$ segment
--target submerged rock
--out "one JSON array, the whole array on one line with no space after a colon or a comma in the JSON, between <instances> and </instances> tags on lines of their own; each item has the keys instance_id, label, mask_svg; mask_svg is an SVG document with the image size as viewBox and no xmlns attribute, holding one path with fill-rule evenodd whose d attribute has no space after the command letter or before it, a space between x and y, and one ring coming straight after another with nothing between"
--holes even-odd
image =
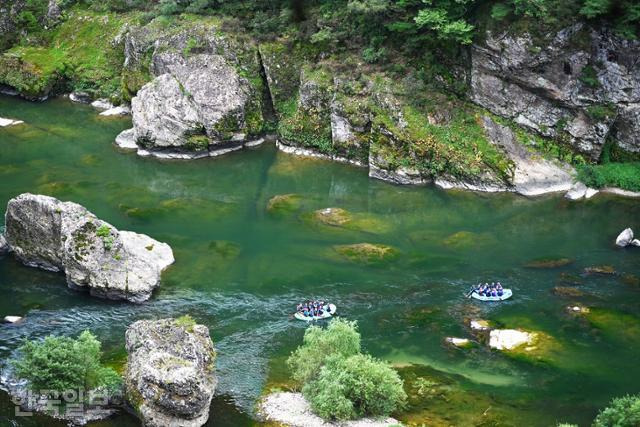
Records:
<instances>
[{"instance_id":1,"label":"submerged rock","mask_svg":"<svg viewBox=\"0 0 640 427\"><path fill-rule=\"evenodd\" d=\"M399 425L399 421L392 418L380 419L372 419L368 418L343 422L334 422L326 421L311 412L311 406L301 393L283 392L276 392L268 395L260 401L258 411L259 415L266 421L268 421L291 427L305 427L309 426L320 427L390 427Z\"/></svg>"},{"instance_id":2,"label":"submerged rock","mask_svg":"<svg viewBox=\"0 0 640 427\"><path fill-rule=\"evenodd\" d=\"M364 263L373 263L387 261L397 256L398 252L397 250L390 246L381 244L361 243L356 244L344 245L337 245L333 247L335 251L349 261Z\"/></svg>"},{"instance_id":3,"label":"submerged rock","mask_svg":"<svg viewBox=\"0 0 640 427\"><path fill-rule=\"evenodd\" d=\"M587 274L610 275L614 275L618 273L617 272L613 266L609 265L603 265L599 266L596 266L588 267L584 269L584 273Z\"/></svg>"},{"instance_id":4,"label":"submerged rock","mask_svg":"<svg viewBox=\"0 0 640 427\"><path fill-rule=\"evenodd\" d=\"M347 211L343 209L339 208L327 208L319 210L313 212L312 217L316 222L326 225L333 226L343 226L349 223L352 219L351 214Z\"/></svg>"},{"instance_id":5,"label":"submerged rock","mask_svg":"<svg viewBox=\"0 0 640 427\"><path fill-rule=\"evenodd\" d=\"M556 286L551 291L554 295L562 297L581 297L585 295L585 293L579 289L573 287L563 286Z\"/></svg>"},{"instance_id":6,"label":"submerged rock","mask_svg":"<svg viewBox=\"0 0 640 427\"><path fill-rule=\"evenodd\" d=\"M269 213L273 215L281 215L299 210L301 206L301 202L302 196L295 194L284 194L282 195L276 195L271 198L268 202L266 208Z\"/></svg>"},{"instance_id":7,"label":"submerged rock","mask_svg":"<svg viewBox=\"0 0 640 427\"><path fill-rule=\"evenodd\" d=\"M194 322L190 317L186 316L176 319L165 319L153 321L138 321L129 326L126 332L126 347L128 354L125 378L126 399L140 417L144 425L150 427L178 426L185 427L198 427L204 425L209 417L209 408L217 382L214 371L215 352L207 327Z\"/></svg>"},{"instance_id":8,"label":"submerged rock","mask_svg":"<svg viewBox=\"0 0 640 427\"><path fill-rule=\"evenodd\" d=\"M512 350L523 345L532 343L536 334L514 329L495 329L490 331L489 347L499 350Z\"/></svg>"},{"instance_id":9,"label":"submerged rock","mask_svg":"<svg viewBox=\"0 0 640 427\"><path fill-rule=\"evenodd\" d=\"M127 231L121 231L99 219L85 208L73 202L63 202L51 197L26 193L8 201L5 219L5 237L11 250L20 261L28 266L65 272L69 287L88 289L92 295L112 299L123 299L134 302L141 302L149 298L154 288L159 285L161 272L174 261L172 250L167 244L159 242L145 235Z\"/></svg>"},{"instance_id":10,"label":"submerged rock","mask_svg":"<svg viewBox=\"0 0 640 427\"><path fill-rule=\"evenodd\" d=\"M455 347L462 348L467 348L472 346L472 341L466 338L449 337L445 337L445 342Z\"/></svg>"},{"instance_id":11,"label":"submerged rock","mask_svg":"<svg viewBox=\"0 0 640 427\"><path fill-rule=\"evenodd\" d=\"M542 269L549 268L557 268L565 266L572 264L575 260L568 258L541 258L535 259L525 264L525 267L530 268Z\"/></svg>"}]
</instances>

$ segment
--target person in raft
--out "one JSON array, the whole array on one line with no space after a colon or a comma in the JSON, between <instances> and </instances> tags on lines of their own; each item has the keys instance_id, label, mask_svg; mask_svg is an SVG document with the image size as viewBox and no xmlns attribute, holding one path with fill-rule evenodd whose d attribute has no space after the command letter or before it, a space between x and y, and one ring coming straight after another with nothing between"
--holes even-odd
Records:
<instances>
[{"instance_id":1,"label":"person in raft","mask_svg":"<svg viewBox=\"0 0 640 427\"><path fill-rule=\"evenodd\" d=\"M488 283L482 284L481 283L475 288L475 292L479 295L485 297L500 297L505 293L502 286L499 281L498 283L492 282L490 286Z\"/></svg>"},{"instance_id":2,"label":"person in raft","mask_svg":"<svg viewBox=\"0 0 640 427\"><path fill-rule=\"evenodd\" d=\"M297 306L297 312L301 313L306 317L321 317L324 313L325 302L321 300L317 301L308 301Z\"/></svg>"}]
</instances>

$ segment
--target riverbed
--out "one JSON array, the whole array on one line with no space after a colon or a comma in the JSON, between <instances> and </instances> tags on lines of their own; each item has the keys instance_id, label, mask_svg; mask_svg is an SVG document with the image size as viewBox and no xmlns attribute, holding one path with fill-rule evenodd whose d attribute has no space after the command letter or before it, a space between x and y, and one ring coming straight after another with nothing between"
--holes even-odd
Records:
<instances>
[{"instance_id":1,"label":"riverbed","mask_svg":"<svg viewBox=\"0 0 640 427\"><path fill-rule=\"evenodd\" d=\"M412 425L515 425L548 426L560 421L587 424L612 397L638 392L640 339L640 251L614 248L616 234L630 225L640 229L640 202L603 194L576 204L556 195L528 199L517 195L445 191L430 187L397 186L368 178L366 169L281 153L272 143L216 158L193 161L160 161L121 152L112 144L116 134L132 125L129 118L101 118L95 109L60 98L33 104L16 98L0 97L0 116L22 120L26 123L0 129L0 215L4 215L7 200L26 191L78 202L119 229L140 232L172 245L176 260L149 302L140 305L100 300L67 288L64 276L22 266L11 255L0 259L0 315L26 316L21 325L0 325L0 357L4 365L24 339L35 339L51 334L75 335L88 328L102 340L107 362L120 369L124 362L124 330L134 320L189 314L209 328L218 353L217 370L219 381L207 426L253 426L255 402L268 386L286 383L285 358L301 341L305 325L289 317L296 303L306 298L321 297L335 303L341 316L358 321L366 351L397 366L408 383L411 405L396 416ZM465 323L471 318L485 318L500 326L539 331L553 343L535 358L490 351L483 342L465 351L444 344L447 336L474 338ZM396 255L386 262L364 263L341 257L335 245L373 243L393 246ZM499 304L474 302L463 295L477 281L499 281L514 291L513 299ZM312 212L331 207L346 209L355 219L356 227L336 227L314 222ZM8 396L0 394L0 423L19 426L57 425L49 419L16 417ZM295 193L295 203L285 210L267 211L270 198ZM567 258L571 263L555 268L531 268L531 261L542 258ZM137 419L124 414L95 426L135 426ZM611 265L617 274L585 274L585 267ZM592 309L588 317L569 313L566 306L578 304ZM557 286L580 291L559 297Z\"/></svg>"}]
</instances>

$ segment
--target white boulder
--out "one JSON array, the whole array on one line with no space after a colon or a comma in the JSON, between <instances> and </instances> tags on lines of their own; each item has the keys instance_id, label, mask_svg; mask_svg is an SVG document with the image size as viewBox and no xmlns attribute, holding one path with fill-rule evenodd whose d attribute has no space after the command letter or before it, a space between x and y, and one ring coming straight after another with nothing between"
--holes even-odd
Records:
<instances>
[{"instance_id":1,"label":"white boulder","mask_svg":"<svg viewBox=\"0 0 640 427\"><path fill-rule=\"evenodd\" d=\"M625 247L631 245L634 240L634 234L632 229L630 228L626 228L617 236L616 241L616 245L620 247Z\"/></svg>"},{"instance_id":2,"label":"white boulder","mask_svg":"<svg viewBox=\"0 0 640 427\"><path fill-rule=\"evenodd\" d=\"M9 323L14 324L20 322L23 318L19 316L14 316L8 315L3 318L3 320L5 323Z\"/></svg>"},{"instance_id":3,"label":"white boulder","mask_svg":"<svg viewBox=\"0 0 640 427\"><path fill-rule=\"evenodd\" d=\"M10 119L0 117L0 127L5 127L21 124L25 123L23 121Z\"/></svg>"},{"instance_id":4,"label":"white boulder","mask_svg":"<svg viewBox=\"0 0 640 427\"><path fill-rule=\"evenodd\" d=\"M531 343L534 337L534 334L519 330L513 329L495 329L490 331L489 347L499 350L511 350L523 345Z\"/></svg>"},{"instance_id":5,"label":"white boulder","mask_svg":"<svg viewBox=\"0 0 640 427\"><path fill-rule=\"evenodd\" d=\"M114 108L114 106L108 99L102 98L91 102L91 106L98 109L107 110Z\"/></svg>"},{"instance_id":6,"label":"white boulder","mask_svg":"<svg viewBox=\"0 0 640 427\"><path fill-rule=\"evenodd\" d=\"M122 116L129 115L131 112L130 108L126 106L122 105L121 106L113 107L104 111L100 113L100 116Z\"/></svg>"}]
</instances>

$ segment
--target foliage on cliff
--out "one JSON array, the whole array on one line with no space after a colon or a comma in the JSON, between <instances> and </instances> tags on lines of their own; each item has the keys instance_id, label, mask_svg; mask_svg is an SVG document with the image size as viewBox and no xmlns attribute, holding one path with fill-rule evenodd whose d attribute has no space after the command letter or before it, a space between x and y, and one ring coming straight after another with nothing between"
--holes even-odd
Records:
<instances>
[{"instance_id":1,"label":"foliage on cliff","mask_svg":"<svg viewBox=\"0 0 640 427\"><path fill-rule=\"evenodd\" d=\"M343 420L369 416L380 416L387 415L400 407L406 399L403 384L397 373L385 363L360 352L360 336L355 322L334 319L325 330L313 325L305 332L303 344L288 358L288 364L292 371L293 378L302 388L303 393L310 402L313 411L323 418Z\"/></svg>"}]
</instances>

